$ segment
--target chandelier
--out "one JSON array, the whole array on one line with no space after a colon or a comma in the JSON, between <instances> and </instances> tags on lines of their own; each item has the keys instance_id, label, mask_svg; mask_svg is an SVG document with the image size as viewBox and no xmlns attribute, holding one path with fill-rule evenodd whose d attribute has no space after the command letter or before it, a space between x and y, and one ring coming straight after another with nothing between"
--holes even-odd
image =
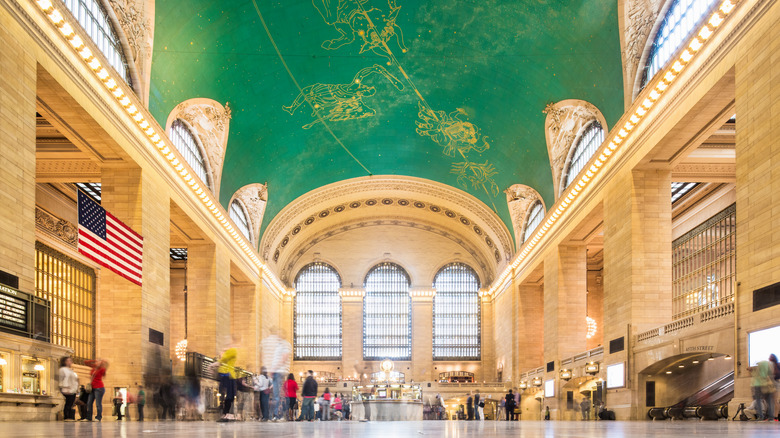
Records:
<instances>
[{"instance_id":1,"label":"chandelier","mask_svg":"<svg viewBox=\"0 0 780 438\"><path fill-rule=\"evenodd\" d=\"M186 339L179 341L176 345L175 350L175 354L178 359L182 361L186 361L186 356L188 343L187 339Z\"/></svg>"},{"instance_id":2,"label":"chandelier","mask_svg":"<svg viewBox=\"0 0 780 438\"><path fill-rule=\"evenodd\" d=\"M596 333L597 329L597 325L596 320L589 316L586 316L586 323L587 327L586 338L589 339L593 337Z\"/></svg>"}]
</instances>

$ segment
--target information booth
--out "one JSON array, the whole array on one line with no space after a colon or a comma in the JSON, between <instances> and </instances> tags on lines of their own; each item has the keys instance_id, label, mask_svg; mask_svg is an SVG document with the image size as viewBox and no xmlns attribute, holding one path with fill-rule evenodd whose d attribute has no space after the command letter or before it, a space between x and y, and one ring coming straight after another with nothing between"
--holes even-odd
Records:
<instances>
[{"instance_id":1,"label":"information booth","mask_svg":"<svg viewBox=\"0 0 780 438\"><path fill-rule=\"evenodd\" d=\"M423 419L422 389L419 385L407 384L403 373L393 371L392 361L386 360L381 363L382 371L371 374L371 383L364 386L353 386L352 397L352 417L358 420L387 421L418 421Z\"/></svg>"}]
</instances>

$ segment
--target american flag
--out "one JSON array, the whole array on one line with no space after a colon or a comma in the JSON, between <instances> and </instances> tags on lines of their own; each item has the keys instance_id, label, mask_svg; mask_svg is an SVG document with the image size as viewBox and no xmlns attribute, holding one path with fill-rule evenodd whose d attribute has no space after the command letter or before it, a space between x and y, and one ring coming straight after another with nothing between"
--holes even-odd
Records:
<instances>
[{"instance_id":1,"label":"american flag","mask_svg":"<svg viewBox=\"0 0 780 438\"><path fill-rule=\"evenodd\" d=\"M142 284L143 238L108 212L88 196L79 190L78 195L79 224L78 249L80 253L128 280L140 286Z\"/></svg>"}]
</instances>

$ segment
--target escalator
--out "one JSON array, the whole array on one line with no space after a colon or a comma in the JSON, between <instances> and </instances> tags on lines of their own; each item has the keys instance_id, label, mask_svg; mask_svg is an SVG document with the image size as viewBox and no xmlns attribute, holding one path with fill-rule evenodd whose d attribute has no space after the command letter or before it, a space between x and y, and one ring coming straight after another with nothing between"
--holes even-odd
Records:
<instances>
[{"instance_id":1,"label":"escalator","mask_svg":"<svg viewBox=\"0 0 780 438\"><path fill-rule=\"evenodd\" d=\"M697 418L701 420L716 420L728 417L727 403L734 397L734 372L732 371L688 397L669 407L659 407L651 408L648 412L648 417L653 420L681 420L691 418Z\"/></svg>"}]
</instances>

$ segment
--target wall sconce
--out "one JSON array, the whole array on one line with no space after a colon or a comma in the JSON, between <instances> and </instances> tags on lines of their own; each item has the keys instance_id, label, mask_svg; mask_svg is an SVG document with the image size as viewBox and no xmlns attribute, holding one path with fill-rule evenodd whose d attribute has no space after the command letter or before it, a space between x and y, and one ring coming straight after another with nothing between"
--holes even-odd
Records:
<instances>
[{"instance_id":1,"label":"wall sconce","mask_svg":"<svg viewBox=\"0 0 780 438\"><path fill-rule=\"evenodd\" d=\"M37 371L44 371L45 369L44 365L37 363L38 364L34 365L34 370Z\"/></svg>"},{"instance_id":2,"label":"wall sconce","mask_svg":"<svg viewBox=\"0 0 780 438\"><path fill-rule=\"evenodd\" d=\"M4 358L0 357L0 366L8 365L7 364L7 360Z\"/></svg>"},{"instance_id":3,"label":"wall sconce","mask_svg":"<svg viewBox=\"0 0 780 438\"><path fill-rule=\"evenodd\" d=\"M523 390L528 388L528 384L527 381L521 381L519 384L519 389Z\"/></svg>"},{"instance_id":4,"label":"wall sconce","mask_svg":"<svg viewBox=\"0 0 780 438\"><path fill-rule=\"evenodd\" d=\"M562 380L570 380L573 376L573 374L571 370L564 369L560 371L560 376Z\"/></svg>"},{"instance_id":5,"label":"wall sconce","mask_svg":"<svg viewBox=\"0 0 780 438\"><path fill-rule=\"evenodd\" d=\"M596 374L600 371L600 367L598 363L590 362L592 363L587 364L584 369L585 373L592 375Z\"/></svg>"},{"instance_id":6,"label":"wall sconce","mask_svg":"<svg viewBox=\"0 0 780 438\"><path fill-rule=\"evenodd\" d=\"M533 378L531 382L533 386L540 387L542 384L542 379L539 377Z\"/></svg>"}]
</instances>

